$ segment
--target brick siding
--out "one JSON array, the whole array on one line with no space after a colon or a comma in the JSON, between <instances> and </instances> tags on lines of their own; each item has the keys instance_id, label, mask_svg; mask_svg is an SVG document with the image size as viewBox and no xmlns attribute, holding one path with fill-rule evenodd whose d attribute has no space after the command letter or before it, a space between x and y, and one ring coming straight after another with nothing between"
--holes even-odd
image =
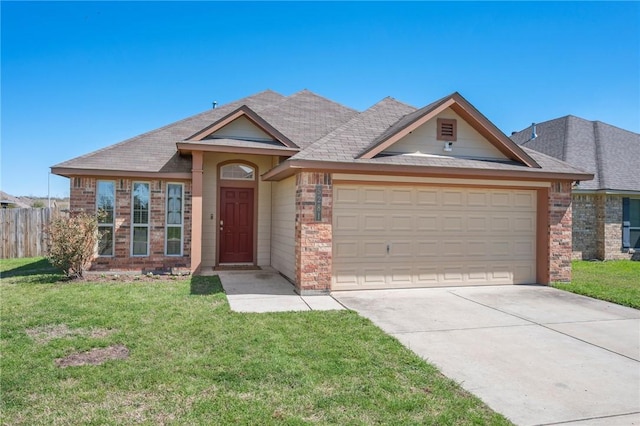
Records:
<instances>
[{"instance_id":1,"label":"brick siding","mask_svg":"<svg viewBox=\"0 0 640 426\"><path fill-rule=\"evenodd\" d=\"M575 194L572 196L573 206L573 259L596 259L598 255L597 252L596 233L597 229L596 212L597 209L595 195L587 194Z\"/></svg>"},{"instance_id":2,"label":"brick siding","mask_svg":"<svg viewBox=\"0 0 640 426\"><path fill-rule=\"evenodd\" d=\"M550 282L567 282L571 280L572 240L572 205L571 182L553 182L549 192L549 273Z\"/></svg>"},{"instance_id":3,"label":"brick siding","mask_svg":"<svg viewBox=\"0 0 640 426\"><path fill-rule=\"evenodd\" d=\"M117 179L105 177L80 177L71 179L70 186L70 210L77 211L96 212L96 182L100 180L115 181L116 196L115 205L115 218L114 257L96 257L91 264L90 270L113 270L144 271L174 268L188 268L190 264L189 256L191 243L191 185L190 181L127 179ZM150 243L148 256L131 256L131 207L132 197L131 190L133 181L149 183L150 187L150 216L149 233ZM165 256L165 237L166 193L167 183L184 183L183 206L183 256Z\"/></svg>"},{"instance_id":4,"label":"brick siding","mask_svg":"<svg viewBox=\"0 0 640 426\"><path fill-rule=\"evenodd\" d=\"M296 175L295 218L295 244L296 288L302 294L325 293L330 291L332 271L332 222L333 192L331 175L326 173L314 173L302 172ZM316 221L316 186L321 184L322 194L321 221Z\"/></svg>"},{"instance_id":5,"label":"brick siding","mask_svg":"<svg viewBox=\"0 0 640 426\"><path fill-rule=\"evenodd\" d=\"M604 260L625 259L630 258L628 253L623 252L622 247L622 218L623 214L622 199L622 195L601 195L600 197L602 200L601 207L603 214L599 216L600 221L598 225L602 230L601 234L602 238L601 245L602 249L599 250L599 258Z\"/></svg>"},{"instance_id":6,"label":"brick siding","mask_svg":"<svg viewBox=\"0 0 640 426\"><path fill-rule=\"evenodd\" d=\"M594 259L605 260L630 259L632 255L622 249L622 195L600 194L573 194L573 201L573 241L574 245L573 258L588 260Z\"/></svg>"}]
</instances>

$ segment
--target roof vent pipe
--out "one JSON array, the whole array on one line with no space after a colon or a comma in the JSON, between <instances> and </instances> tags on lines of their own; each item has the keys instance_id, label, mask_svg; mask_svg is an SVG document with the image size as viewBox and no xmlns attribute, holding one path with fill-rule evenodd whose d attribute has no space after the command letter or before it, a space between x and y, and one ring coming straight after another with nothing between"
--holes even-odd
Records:
<instances>
[{"instance_id":1,"label":"roof vent pipe","mask_svg":"<svg viewBox=\"0 0 640 426\"><path fill-rule=\"evenodd\" d=\"M538 136L536 132L536 123L532 123L532 130L531 139L529 140L533 140L537 138Z\"/></svg>"},{"instance_id":2,"label":"roof vent pipe","mask_svg":"<svg viewBox=\"0 0 640 426\"><path fill-rule=\"evenodd\" d=\"M216 102L218 101L213 101L212 106L213 109L216 109L218 103Z\"/></svg>"}]
</instances>

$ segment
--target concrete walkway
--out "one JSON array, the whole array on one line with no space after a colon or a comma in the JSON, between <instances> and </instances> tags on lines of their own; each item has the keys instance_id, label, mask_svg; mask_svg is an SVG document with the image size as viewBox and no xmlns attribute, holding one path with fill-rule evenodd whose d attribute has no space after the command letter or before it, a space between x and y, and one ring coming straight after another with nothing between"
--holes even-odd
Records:
<instances>
[{"instance_id":1,"label":"concrete walkway","mask_svg":"<svg viewBox=\"0 0 640 426\"><path fill-rule=\"evenodd\" d=\"M337 292L331 293L338 301L368 318L420 356L435 365L444 373L518 425L640 425L640 311L545 287L529 286L496 286L428 289Z\"/></svg>"},{"instance_id":2,"label":"concrete walkway","mask_svg":"<svg viewBox=\"0 0 640 426\"><path fill-rule=\"evenodd\" d=\"M215 271L219 277L228 299L231 309L238 312L271 312L294 311L325 310L337 310L345 308L329 295L315 296L301 296L295 292L292 284L271 268L262 266L263 270L241 271Z\"/></svg>"}]
</instances>

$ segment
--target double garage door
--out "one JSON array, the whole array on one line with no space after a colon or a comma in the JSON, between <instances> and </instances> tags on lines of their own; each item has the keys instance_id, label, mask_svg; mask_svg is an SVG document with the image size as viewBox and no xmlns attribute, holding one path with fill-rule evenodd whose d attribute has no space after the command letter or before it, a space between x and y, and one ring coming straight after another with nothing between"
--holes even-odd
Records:
<instances>
[{"instance_id":1,"label":"double garage door","mask_svg":"<svg viewBox=\"0 0 640 426\"><path fill-rule=\"evenodd\" d=\"M535 253L536 231L536 192L531 190L493 189L482 188L339 184L334 186L333 235L333 271L332 286L334 290L473 285L536 283Z\"/></svg>"}]
</instances>

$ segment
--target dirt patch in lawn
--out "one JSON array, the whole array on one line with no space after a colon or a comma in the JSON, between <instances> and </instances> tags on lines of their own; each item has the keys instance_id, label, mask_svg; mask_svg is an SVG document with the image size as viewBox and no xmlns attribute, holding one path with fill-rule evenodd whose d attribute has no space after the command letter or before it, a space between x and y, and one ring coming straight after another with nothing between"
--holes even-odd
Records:
<instances>
[{"instance_id":1,"label":"dirt patch in lawn","mask_svg":"<svg viewBox=\"0 0 640 426\"><path fill-rule=\"evenodd\" d=\"M51 324L27 329L24 332L37 343L41 344L45 344L54 339L78 336L96 338L102 338L112 334L114 330L98 328L91 328L87 329L83 328L71 328L64 324Z\"/></svg>"},{"instance_id":2,"label":"dirt patch in lawn","mask_svg":"<svg viewBox=\"0 0 640 426\"><path fill-rule=\"evenodd\" d=\"M118 345L111 346L104 348L95 348L85 352L75 353L63 358L59 358L54 361L57 367L64 368L73 366L94 365L99 365L110 360L123 360L129 358L129 349L125 346L120 344Z\"/></svg>"}]
</instances>

